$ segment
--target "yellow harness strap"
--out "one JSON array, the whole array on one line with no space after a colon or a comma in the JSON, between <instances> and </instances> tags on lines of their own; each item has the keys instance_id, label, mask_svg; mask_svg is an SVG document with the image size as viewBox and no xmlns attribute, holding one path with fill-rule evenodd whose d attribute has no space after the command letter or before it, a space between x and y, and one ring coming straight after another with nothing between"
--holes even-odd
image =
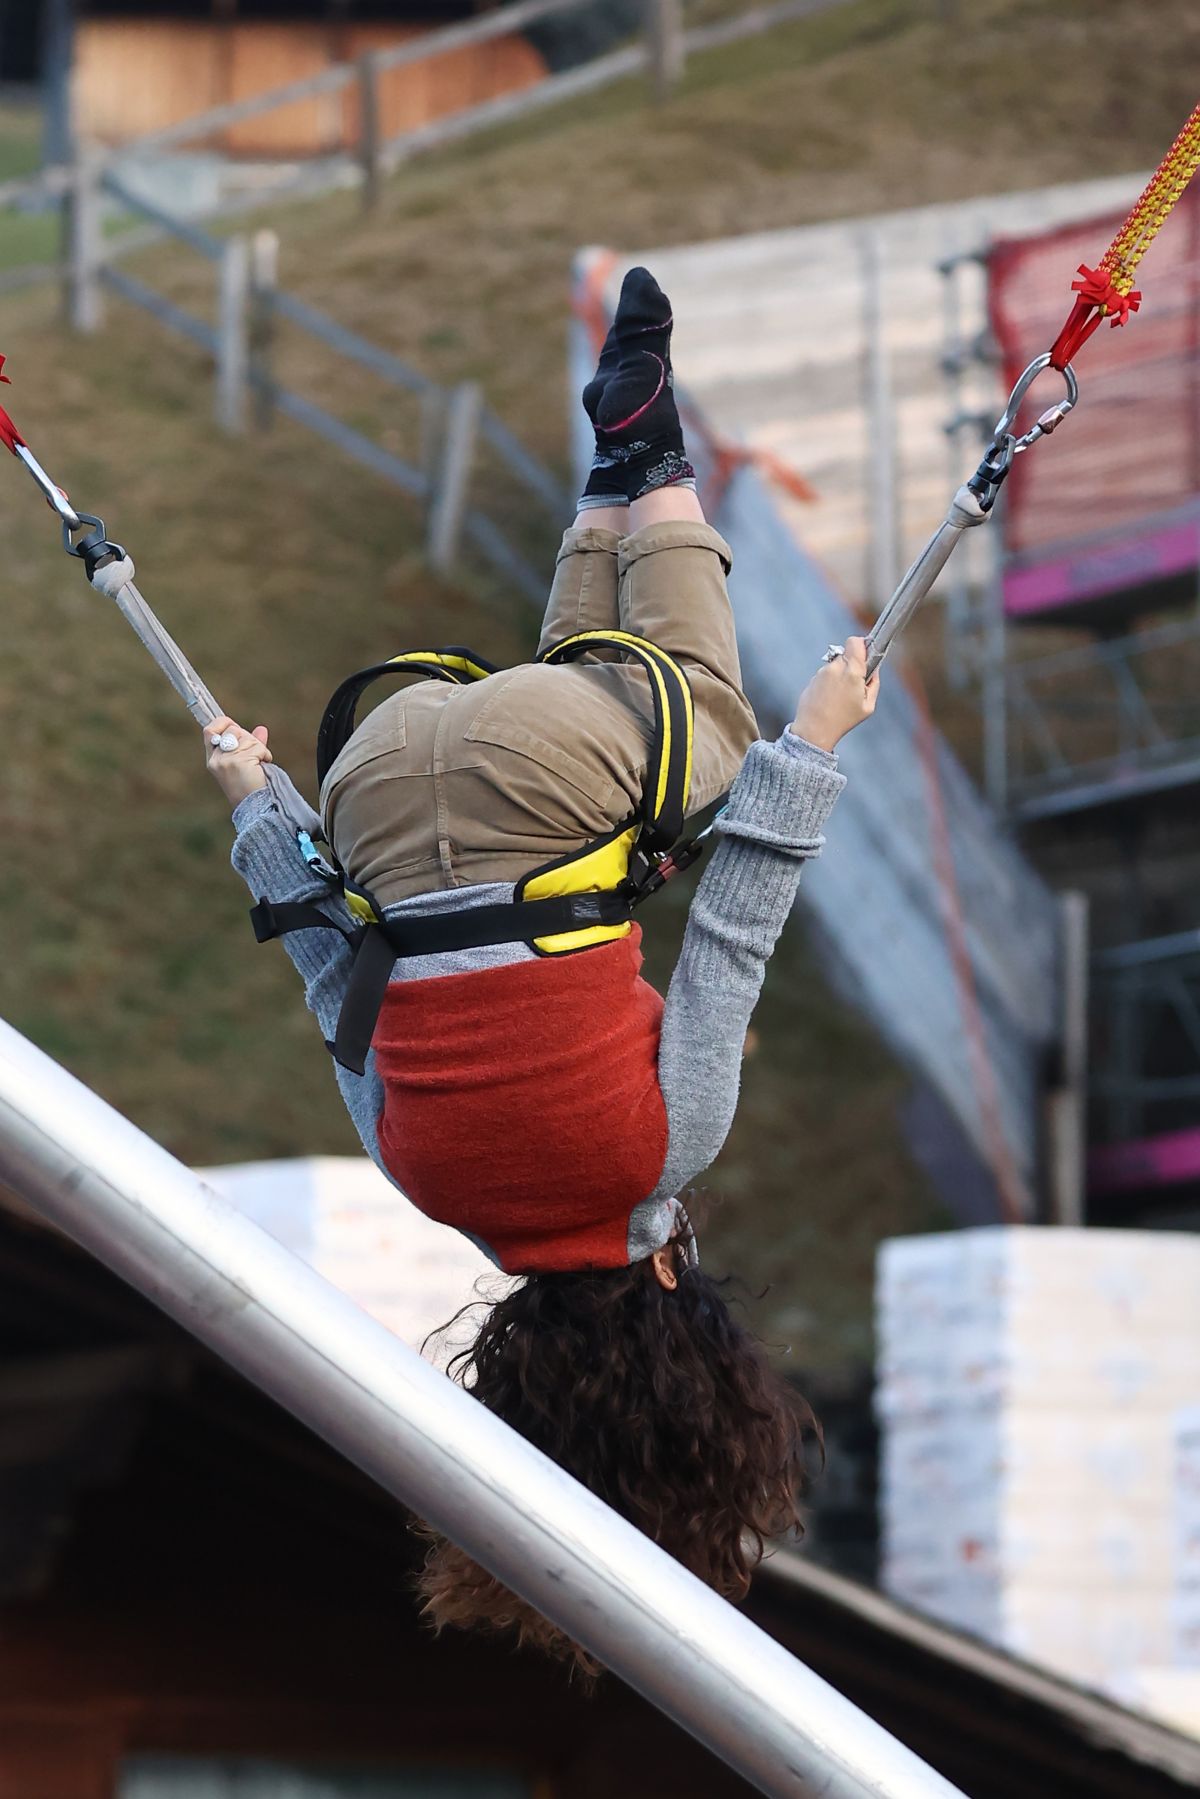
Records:
<instances>
[{"instance_id":1,"label":"yellow harness strap","mask_svg":"<svg viewBox=\"0 0 1200 1799\"><path fill-rule=\"evenodd\" d=\"M615 891L628 882L641 883L681 837L690 786L695 714L686 673L676 660L654 643L627 632L586 631L572 635L542 654L538 660L551 666L576 660L596 649L615 649L641 665L647 672L654 712L654 736L642 801L638 811L611 833L531 873L516 885L514 902ZM460 645L405 652L352 675L338 687L325 711L318 735L318 780L321 785L334 761L354 732L357 705L366 688L383 675L415 675L465 685L498 672L494 664ZM626 921L528 940L540 954L565 954L628 935L632 925ZM382 915L371 893L341 874L347 906L360 923L379 923Z\"/></svg>"}]
</instances>

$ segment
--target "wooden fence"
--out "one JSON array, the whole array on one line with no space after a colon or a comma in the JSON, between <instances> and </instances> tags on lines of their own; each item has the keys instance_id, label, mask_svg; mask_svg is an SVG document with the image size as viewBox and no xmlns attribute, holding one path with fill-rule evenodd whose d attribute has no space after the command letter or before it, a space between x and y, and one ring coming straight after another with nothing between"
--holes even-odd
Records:
<instances>
[{"instance_id":1,"label":"wooden fence","mask_svg":"<svg viewBox=\"0 0 1200 1799\"><path fill-rule=\"evenodd\" d=\"M629 44L513 92L462 109L390 137L382 130L386 112L379 83L397 70L594 6L597 0L516 0L494 12L361 56L261 94L214 107L102 153L104 165L116 169L122 161L212 139L215 134L301 102L350 90L356 94L357 143L353 153L322 157L295 172L285 183L210 209L207 216L256 209L282 198L300 198L351 182L360 185L366 206L376 203L383 179L412 157L498 126L511 123L638 73L648 73L657 97L664 101L682 78L690 55L720 48L847 4L850 0L777 0L711 24L687 28L684 0L643 0L644 28ZM76 179L69 168L49 168L36 178L0 184L0 206L35 197L49 198L67 193Z\"/></svg>"},{"instance_id":2,"label":"wooden fence","mask_svg":"<svg viewBox=\"0 0 1200 1799\"><path fill-rule=\"evenodd\" d=\"M562 518L570 500L555 478L513 438L470 383L447 390L296 298L278 290L270 233L221 239L155 206L123 181L120 166L131 157L163 152L289 105L356 86L359 139L355 155L325 158L295 174L288 184L211 209L209 220L357 181L369 207L377 200L382 180L411 157L554 106L632 75L647 71L661 100L678 84L690 54L722 47L845 4L848 0L778 0L706 26L686 28L683 0L644 0L644 30L628 44L523 89L443 117L387 140L382 133L379 81L388 72L594 5L596 0L516 0L494 12L358 58L266 93L217 107L106 152L82 145L71 167L48 167L35 177L0 183L0 204L59 203L63 214L62 259L0 273L0 293L55 278L62 282L65 314L73 329L86 333L97 329L105 287L212 354L216 418L226 431L262 428L278 412L313 431L426 507L428 552L435 567L448 568L465 540L531 597L540 597L545 585L496 524L470 503L471 475L479 446L489 445L536 503ZM273 377L271 352L276 326L282 319L310 334L336 353L368 367L379 379L422 397L420 461L406 462ZM165 237L185 242L217 268L218 323L210 326L116 265L116 258ZM112 244L102 235L106 195L143 222Z\"/></svg>"},{"instance_id":3,"label":"wooden fence","mask_svg":"<svg viewBox=\"0 0 1200 1799\"><path fill-rule=\"evenodd\" d=\"M279 414L309 430L425 508L427 557L434 569L450 571L467 543L496 571L536 602L544 597L546 583L494 521L472 504L472 477L483 445L498 453L508 474L554 525L565 523L572 509L569 492L511 433L483 402L477 383L466 382L446 389L390 352L354 333L323 312L277 286L277 237L269 229L220 239L192 223L176 220L93 165L90 178L73 189L69 295L74 329L91 333L100 323L105 289L133 304L213 357L212 405L216 423L228 433L267 429ZM281 322L301 331L341 358L368 369L376 380L413 396L419 405L414 460L406 460L277 379L274 367L276 338ZM107 259L97 225L100 203L105 192L165 234L189 246L215 268L216 321L213 325Z\"/></svg>"}]
</instances>

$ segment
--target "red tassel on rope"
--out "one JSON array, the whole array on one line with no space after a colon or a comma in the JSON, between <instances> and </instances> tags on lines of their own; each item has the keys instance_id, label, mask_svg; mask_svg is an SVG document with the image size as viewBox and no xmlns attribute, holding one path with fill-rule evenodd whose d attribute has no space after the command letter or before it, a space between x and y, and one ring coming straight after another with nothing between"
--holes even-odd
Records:
<instances>
[{"instance_id":1,"label":"red tassel on rope","mask_svg":"<svg viewBox=\"0 0 1200 1799\"><path fill-rule=\"evenodd\" d=\"M1078 296L1067 321L1050 351L1050 366L1061 371L1107 316L1112 327L1126 324L1129 313L1140 310L1141 294L1138 289L1122 295L1116 288L1111 274L1101 266L1095 269L1081 263L1077 272L1081 278L1072 283L1072 289Z\"/></svg>"},{"instance_id":2,"label":"red tassel on rope","mask_svg":"<svg viewBox=\"0 0 1200 1799\"><path fill-rule=\"evenodd\" d=\"M18 445L23 445L25 441L21 436L14 423L6 411L0 406L0 440L15 456ZM0 382L11 384L10 378L3 374L5 356L0 352Z\"/></svg>"}]
</instances>

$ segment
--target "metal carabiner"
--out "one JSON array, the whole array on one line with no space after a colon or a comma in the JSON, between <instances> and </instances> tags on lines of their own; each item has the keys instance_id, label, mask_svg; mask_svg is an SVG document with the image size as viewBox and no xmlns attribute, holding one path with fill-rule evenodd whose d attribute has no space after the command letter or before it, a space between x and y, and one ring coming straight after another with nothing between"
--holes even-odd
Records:
<instances>
[{"instance_id":1,"label":"metal carabiner","mask_svg":"<svg viewBox=\"0 0 1200 1799\"><path fill-rule=\"evenodd\" d=\"M35 481L47 502L63 523L65 533L79 529L84 520L82 515L76 513L64 491L59 489L26 444L22 441L15 444L13 452Z\"/></svg>"},{"instance_id":2,"label":"metal carabiner","mask_svg":"<svg viewBox=\"0 0 1200 1799\"><path fill-rule=\"evenodd\" d=\"M1013 430L1022 401L1035 380L1052 362L1048 351L1032 361L1022 373L1013 387L1002 416L995 428L994 439L999 441L1007 437L1013 437L1013 455L1019 454L1043 436L1051 434L1077 403L1079 394L1078 383L1072 366L1068 362L1061 371L1066 388L1066 397L1042 414L1034 426L1020 437L1013 436Z\"/></svg>"},{"instance_id":3,"label":"metal carabiner","mask_svg":"<svg viewBox=\"0 0 1200 1799\"><path fill-rule=\"evenodd\" d=\"M979 501L983 512L989 513L1016 457L1041 438L1050 435L1074 407L1078 399L1078 384L1072 366L1068 363L1061 372L1067 389L1065 398L1044 412L1030 429L1018 437L1013 430L1023 400L1035 380L1050 364L1050 354L1046 353L1031 362L1014 385L990 443L978 468L967 484Z\"/></svg>"}]
</instances>

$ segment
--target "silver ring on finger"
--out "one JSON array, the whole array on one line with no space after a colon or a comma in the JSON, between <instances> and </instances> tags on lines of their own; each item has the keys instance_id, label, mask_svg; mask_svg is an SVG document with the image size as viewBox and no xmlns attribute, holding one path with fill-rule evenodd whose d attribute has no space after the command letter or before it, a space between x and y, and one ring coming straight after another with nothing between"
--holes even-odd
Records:
<instances>
[{"instance_id":1,"label":"silver ring on finger","mask_svg":"<svg viewBox=\"0 0 1200 1799\"><path fill-rule=\"evenodd\" d=\"M220 734L214 734L211 739L213 747L227 753L236 750L238 746L238 739L236 733L232 731L226 731Z\"/></svg>"},{"instance_id":2,"label":"silver ring on finger","mask_svg":"<svg viewBox=\"0 0 1200 1799\"><path fill-rule=\"evenodd\" d=\"M823 664L831 663L844 656L845 652L845 645L830 643L822 659Z\"/></svg>"}]
</instances>

